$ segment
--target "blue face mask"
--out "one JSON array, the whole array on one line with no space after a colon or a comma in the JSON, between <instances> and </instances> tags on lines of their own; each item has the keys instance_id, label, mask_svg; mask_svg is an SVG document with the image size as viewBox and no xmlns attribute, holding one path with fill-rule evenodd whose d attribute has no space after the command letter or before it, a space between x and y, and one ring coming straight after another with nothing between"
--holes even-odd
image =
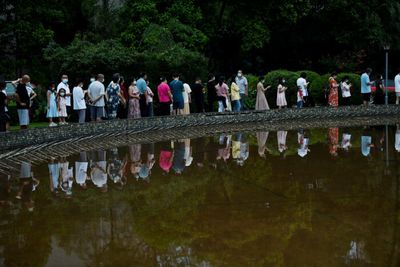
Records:
<instances>
[{"instance_id":1,"label":"blue face mask","mask_svg":"<svg viewBox=\"0 0 400 267\"><path fill-rule=\"evenodd\" d=\"M62 81L65 85L66 84L68 83L68 79L62 79Z\"/></svg>"}]
</instances>

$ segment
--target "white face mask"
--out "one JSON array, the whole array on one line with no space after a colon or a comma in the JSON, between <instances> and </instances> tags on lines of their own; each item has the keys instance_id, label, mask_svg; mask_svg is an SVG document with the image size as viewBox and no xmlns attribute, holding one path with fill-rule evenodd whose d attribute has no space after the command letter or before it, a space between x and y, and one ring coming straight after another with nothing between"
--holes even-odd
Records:
<instances>
[{"instance_id":1,"label":"white face mask","mask_svg":"<svg viewBox=\"0 0 400 267\"><path fill-rule=\"evenodd\" d=\"M63 97L65 96L65 92L60 92L60 96Z\"/></svg>"},{"instance_id":2,"label":"white face mask","mask_svg":"<svg viewBox=\"0 0 400 267\"><path fill-rule=\"evenodd\" d=\"M62 81L65 85L66 84L68 83L68 79L62 79Z\"/></svg>"},{"instance_id":3,"label":"white face mask","mask_svg":"<svg viewBox=\"0 0 400 267\"><path fill-rule=\"evenodd\" d=\"M242 73L238 73L239 74L237 75L240 79L242 77Z\"/></svg>"},{"instance_id":4,"label":"white face mask","mask_svg":"<svg viewBox=\"0 0 400 267\"><path fill-rule=\"evenodd\" d=\"M90 82L94 82L95 80L96 79L92 78L91 77Z\"/></svg>"}]
</instances>

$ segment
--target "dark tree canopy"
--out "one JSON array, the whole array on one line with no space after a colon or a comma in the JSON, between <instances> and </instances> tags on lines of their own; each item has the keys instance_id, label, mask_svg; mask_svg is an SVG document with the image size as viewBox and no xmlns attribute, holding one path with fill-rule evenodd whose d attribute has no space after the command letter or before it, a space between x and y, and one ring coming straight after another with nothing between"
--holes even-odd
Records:
<instances>
[{"instance_id":1,"label":"dark tree canopy","mask_svg":"<svg viewBox=\"0 0 400 267\"><path fill-rule=\"evenodd\" d=\"M326 1L308 0L300 1L286 0L272 1L252 0L247 1L229 0L207 1L191 0L61 0L2 0L0 14L0 33L1 51L0 74L10 79L27 71L39 79L55 78L62 72L85 76L97 72L111 73L117 71L131 75L145 69L153 78L179 71L189 78L211 72L230 74L240 68L249 73L259 74L274 69L310 69L323 73L334 70L356 72L368 65L381 69L383 61L382 43L391 43L391 58L399 58L400 38L400 3L396 1L332 0Z\"/></svg>"}]
</instances>

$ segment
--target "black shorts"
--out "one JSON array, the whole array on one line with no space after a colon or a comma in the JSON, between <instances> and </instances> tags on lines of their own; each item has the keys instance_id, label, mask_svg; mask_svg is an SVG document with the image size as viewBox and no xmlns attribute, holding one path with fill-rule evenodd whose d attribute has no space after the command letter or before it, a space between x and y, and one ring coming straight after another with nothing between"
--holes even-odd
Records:
<instances>
[{"instance_id":1,"label":"black shorts","mask_svg":"<svg viewBox=\"0 0 400 267\"><path fill-rule=\"evenodd\" d=\"M369 102L371 97L371 93L362 93L363 102L364 101L368 101Z\"/></svg>"}]
</instances>

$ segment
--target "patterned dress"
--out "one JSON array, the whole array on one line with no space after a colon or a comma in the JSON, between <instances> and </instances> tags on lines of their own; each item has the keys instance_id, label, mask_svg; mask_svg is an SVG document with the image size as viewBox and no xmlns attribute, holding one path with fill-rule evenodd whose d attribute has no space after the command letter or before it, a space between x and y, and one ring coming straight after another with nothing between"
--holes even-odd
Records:
<instances>
[{"instance_id":1,"label":"patterned dress","mask_svg":"<svg viewBox=\"0 0 400 267\"><path fill-rule=\"evenodd\" d=\"M140 106L139 98L130 97L129 102L128 118L139 118L141 117ZM139 96L139 91L137 87L135 85L133 88L133 95L138 96Z\"/></svg>"},{"instance_id":2,"label":"patterned dress","mask_svg":"<svg viewBox=\"0 0 400 267\"><path fill-rule=\"evenodd\" d=\"M108 103L107 101L108 107L108 115L110 119L114 119L118 116L117 115L118 108L120 101L119 95L121 90L119 85L115 83L111 82L109 86L107 87Z\"/></svg>"},{"instance_id":3,"label":"patterned dress","mask_svg":"<svg viewBox=\"0 0 400 267\"><path fill-rule=\"evenodd\" d=\"M329 80L330 89L329 100L328 99L329 106L333 107L337 107L339 103L338 96L338 84L336 80L332 77Z\"/></svg>"}]
</instances>

